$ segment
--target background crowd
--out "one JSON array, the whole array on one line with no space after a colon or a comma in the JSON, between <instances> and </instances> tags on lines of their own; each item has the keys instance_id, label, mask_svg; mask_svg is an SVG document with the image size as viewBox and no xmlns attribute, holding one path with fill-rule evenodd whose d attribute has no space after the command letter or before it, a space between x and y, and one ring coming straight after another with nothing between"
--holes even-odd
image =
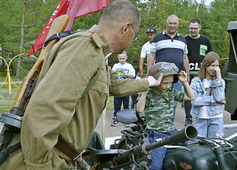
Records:
<instances>
[{"instance_id":1,"label":"background crowd","mask_svg":"<svg viewBox=\"0 0 237 170\"><path fill-rule=\"evenodd\" d=\"M193 124L196 128L199 136L217 139L223 136L223 109L226 102L225 95L225 82L221 76L221 60L217 53L213 52L211 42L208 37L204 36L199 33L202 28L200 20L195 18L190 21L188 26L189 34L185 37L181 36L177 31L179 24L179 18L173 14L167 17L166 28L163 32L156 34L156 30L153 26L146 30L148 41L142 46L140 58L138 75L141 77L146 76L152 76L156 79L160 80L160 85L155 87L150 87L148 91L143 92L138 98L136 105L136 111L139 113L145 112L146 122L146 128L150 143L154 143L161 138L172 135L178 131L172 122L174 121L177 102L184 102L186 117L185 126ZM126 63L127 58L127 52L118 55L119 63L113 66L113 70L117 73L120 78L135 78L134 69L131 64ZM163 165L163 160L167 149L163 147L152 150L151 159L150 170L161 170ZM114 97L114 117L111 126L115 126L119 123L116 118L116 114L121 108L121 102L123 101L124 110L129 108L129 95L125 100L121 97L118 103L118 98ZM144 72L144 65L146 69ZM191 82L191 88L189 85Z\"/></svg>"},{"instance_id":2,"label":"background crowd","mask_svg":"<svg viewBox=\"0 0 237 170\"><path fill-rule=\"evenodd\" d=\"M128 61L126 61L134 66L139 64L139 58L142 46L147 40L146 30L150 27L156 28L157 33L164 31L167 17L172 14L176 14L179 18L179 26L178 31L183 37L189 34L187 27L191 18L197 18L201 21L203 29L200 33L210 38L212 42L213 51L217 52L221 59L225 61L229 55L229 35L227 31L227 22L236 20L237 16L237 12L236 8L237 0L215 0L210 4L206 4L205 1L187 0L148 0L144 1L140 0L131 0L139 9L142 18L139 32L140 36L140 40L133 44L126 50L129 56ZM59 3L59 0L45 0L47 1L37 0L34 1L26 0L25 9L23 0L15 2L14 0L1 0L0 12L1 16L0 23L5 23L0 26L1 36L0 44L3 50L1 55L5 58L11 58L21 53L29 51L33 43L32 39L35 40ZM90 14L75 19L71 30L75 31L79 28L84 29L88 29L98 21L102 13L102 11ZM33 58L26 57L21 63L21 71L26 75L25 69L30 69L35 61ZM115 55L110 57L109 61L109 65L112 66L117 62L117 56ZM18 58L16 58L12 64L15 67L18 63ZM1 63L0 59L0 70L2 70ZM34 55L37 57L39 52ZM15 73L16 68L12 69ZM26 25L21 28L22 25ZM24 78L24 74L21 78Z\"/></svg>"}]
</instances>

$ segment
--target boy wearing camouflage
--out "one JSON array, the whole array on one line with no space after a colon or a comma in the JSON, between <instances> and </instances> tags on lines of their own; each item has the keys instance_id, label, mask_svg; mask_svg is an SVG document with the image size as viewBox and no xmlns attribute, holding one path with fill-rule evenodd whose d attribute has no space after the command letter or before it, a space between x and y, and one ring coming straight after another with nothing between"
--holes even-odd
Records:
<instances>
[{"instance_id":1,"label":"boy wearing camouflage","mask_svg":"<svg viewBox=\"0 0 237 170\"><path fill-rule=\"evenodd\" d=\"M177 132L177 130L172 122L173 118L173 101L175 100L181 102L184 100L186 101L190 101L195 99L194 94L188 83L187 79L187 75L184 71L178 72L179 70L174 63L160 62L150 67L149 74L160 81L160 85L153 88L149 88L148 92L143 92L137 104L137 111L140 113L144 111L146 116L146 122L147 124L146 129L149 136L149 142L154 143L158 138L162 138L173 134ZM151 170L161 170L163 163L163 159L166 153L166 148L162 147L153 150L151 156L151 164L149 168ZM173 84L179 79L182 83L186 93L178 91L173 88Z\"/></svg>"}]
</instances>

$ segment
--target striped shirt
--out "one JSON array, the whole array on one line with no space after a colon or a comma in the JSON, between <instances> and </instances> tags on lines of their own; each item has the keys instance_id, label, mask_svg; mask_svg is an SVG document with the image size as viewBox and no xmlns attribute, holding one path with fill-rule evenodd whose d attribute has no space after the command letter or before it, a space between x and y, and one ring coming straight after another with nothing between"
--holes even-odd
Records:
<instances>
[{"instance_id":1,"label":"striped shirt","mask_svg":"<svg viewBox=\"0 0 237 170\"><path fill-rule=\"evenodd\" d=\"M183 66L183 55L188 53L187 47L186 40L184 37L177 33L176 34L172 39L170 36L165 32L167 31L163 31L163 32L156 35L153 40L150 52L152 53L156 53L156 63L159 62L166 62L175 63L179 70L182 70Z\"/></svg>"}]
</instances>

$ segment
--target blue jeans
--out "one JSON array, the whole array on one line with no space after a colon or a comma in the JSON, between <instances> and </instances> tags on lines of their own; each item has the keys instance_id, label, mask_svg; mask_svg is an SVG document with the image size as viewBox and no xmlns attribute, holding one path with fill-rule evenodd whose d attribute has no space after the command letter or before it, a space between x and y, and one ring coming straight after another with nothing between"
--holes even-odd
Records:
<instances>
[{"instance_id":1,"label":"blue jeans","mask_svg":"<svg viewBox=\"0 0 237 170\"><path fill-rule=\"evenodd\" d=\"M182 89L182 85L181 81L178 80L177 83L176 82L173 86L173 88L179 91L183 90ZM177 105L177 101L174 101L173 106L173 122L175 118L175 114Z\"/></svg>"},{"instance_id":2,"label":"blue jeans","mask_svg":"<svg viewBox=\"0 0 237 170\"><path fill-rule=\"evenodd\" d=\"M151 158L151 165L149 167L150 170L162 170L163 162L163 160L166 154L167 148L163 147L158 147L160 148L157 148L152 151ZM163 132L163 133L151 130L147 130L147 134L149 135L149 142L152 143L156 142L155 140L159 138L163 138L174 134L179 131L175 129L176 130L174 130L167 132Z\"/></svg>"},{"instance_id":3,"label":"blue jeans","mask_svg":"<svg viewBox=\"0 0 237 170\"><path fill-rule=\"evenodd\" d=\"M223 118L212 118L210 119L196 119L194 123L194 125L198 132L198 136L199 135L203 137L214 138L218 138L222 136L223 136Z\"/></svg>"},{"instance_id":4,"label":"blue jeans","mask_svg":"<svg viewBox=\"0 0 237 170\"><path fill-rule=\"evenodd\" d=\"M121 110L121 106L123 102L123 108L125 109L129 109L129 96L125 96L127 97L114 97L114 117L115 117L117 112L120 110Z\"/></svg>"}]
</instances>

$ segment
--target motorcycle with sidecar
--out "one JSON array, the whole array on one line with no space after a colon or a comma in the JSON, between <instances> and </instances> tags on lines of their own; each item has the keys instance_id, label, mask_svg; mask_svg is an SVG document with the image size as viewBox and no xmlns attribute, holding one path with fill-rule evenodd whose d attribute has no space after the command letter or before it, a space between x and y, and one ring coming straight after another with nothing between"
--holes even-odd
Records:
<instances>
[{"instance_id":1,"label":"motorcycle with sidecar","mask_svg":"<svg viewBox=\"0 0 237 170\"><path fill-rule=\"evenodd\" d=\"M126 109L118 112L117 115L117 119L122 123L132 123L135 125L130 128L121 131L122 135L120 139L116 139L112 145L111 145L109 150L102 150L88 151L83 154L83 158L92 160L96 163L98 163L97 169L102 169L106 168L111 169L148 169L151 151L158 147L167 147L168 149L167 155L165 156L163 170L186 170L190 169L197 170L237 170L237 132L229 137L215 139L199 137L196 130L193 126L188 126L171 136L158 140L156 143L150 144L145 129L146 125L144 113L140 114L133 109Z\"/></svg>"}]
</instances>

